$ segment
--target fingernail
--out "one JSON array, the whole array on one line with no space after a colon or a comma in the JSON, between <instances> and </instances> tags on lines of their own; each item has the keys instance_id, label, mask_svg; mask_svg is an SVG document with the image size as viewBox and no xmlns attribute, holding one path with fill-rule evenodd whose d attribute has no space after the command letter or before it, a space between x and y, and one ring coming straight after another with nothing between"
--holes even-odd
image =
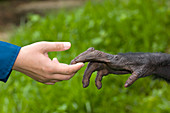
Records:
<instances>
[{"instance_id":1,"label":"fingernail","mask_svg":"<svg viewBox=\"0 0 170 113\"><path fill-rule=\"evenodd\" d=\"M85 64L81 62L76 64L82 65L82 68Z\"/></svg>"},{"instance_id":2,"label":"fingernail","mask_svg":"<svg viewBox=\"0 0 170 113\"><path fill-rule=\"evenodd\" d=\"M71 47L71 43L69 42L64 42L64 47L65 49L69 49Z\"/></svg>"},{"instance_id":3,"label":"fingernail","mask_svg":"<svg viewBox=\"0 0 170 113\"><path fill-rule=\"evenodd\" d=\"M83 83L83 88L85 88L89 85L88 81L87 83Z\"/></svg>"},{"instance_id":4,"label":"fingernail","mask_svg":"<svg viewBox=\"0 0 170 113\"><path fill-rule=\"evenodd\" d=\"M102 85L96 87L99 89L101 89Z\"/></svg>"},{"instance_id":5,"label":"fingernail","mask_svg":"<svg viewBox=\"0 0 170 113\"><path fill-rule=\"evenodd\" d=\"M128 83L124 83L126 84L123 86L127 88L128 87Z\"/></svg>"},{"instance_id":6,"label":"fingernail","mask_svg":"<svg viewBox=\"0 0 170 113\"><path fill-rule=\"evenodd\" d=\"M53 61L56 61L57 59L58 58L53 58Z\"/></svg>"},{"instance_id":7,"label":"fingernail","mask_svg":"<svg viewBox=\"0 0 170 113\"><path fill-rule=\"evenodd\" d=\"M88 86L85 84L83 84L83 88L86 88Z\"/></svg>"}]
</instances>

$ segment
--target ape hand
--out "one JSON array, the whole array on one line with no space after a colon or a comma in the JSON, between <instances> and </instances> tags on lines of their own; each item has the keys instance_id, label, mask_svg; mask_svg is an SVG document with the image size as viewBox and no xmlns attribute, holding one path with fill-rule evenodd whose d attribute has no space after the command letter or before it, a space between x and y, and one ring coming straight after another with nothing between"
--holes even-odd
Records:
<instances>
[{"instance_id":1,"label":"ape hand","mask_svg":"<svg viewBox=\"0 0 170 113\"><path fill-rule=\"evenodd\" d=\"M110 54L106 53L96 50L93 48L89 48L88 50L82 53L74 59L72 60L71 64L74 64L80 62L89 62L89 63L85 71L82 82L83 82L83 87L87 87L89 84L89 82L91 75L94 71L98 71L97 74L96 78L95 83L98 89L99 89L103 86L102 85L101 81L103 76L110 74L127 74L131 73L132 75L129 77L124 86L127 87L133 84L138 78L143 77L154 74L156 75L160 75L162 78L169 79L170 81L170 76L168 73L168 72L170 69L170 56L169 54L161 53L127 53L115 55Z\"/></svg>"}]
</instances>

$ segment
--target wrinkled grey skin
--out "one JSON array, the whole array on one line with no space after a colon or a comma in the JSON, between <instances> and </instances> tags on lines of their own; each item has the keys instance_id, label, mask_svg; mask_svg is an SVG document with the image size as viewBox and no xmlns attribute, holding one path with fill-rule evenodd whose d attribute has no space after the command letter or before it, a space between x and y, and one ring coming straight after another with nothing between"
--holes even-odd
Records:
<instances>
[{"instance_id":1,"label":"wrinkled grey skin","mask_svg":"<svg viewBox=\"0 0 170 113\"><path fill-rule=\"evenodd\" d=\"M170 56L169 54L161 53L126 53L115 55L110 54L106 53L96 50L93 48L89 48L88 50L82 53L70 62L73 64L80 62L89 62L89 63L84 73L83 80L82 79L83 85L83 87L87 87L89 84L89 82L91 75L94 71L98 71L97 74L95 82L98 89L100 89L102 86L102 82L101 84L102 77L107 75L110 74L116 74L120 75L123 74L127 74L131 73L132 75L129 77L124 86L127 87L133 84L138 78L147 76L151 75L155 75L158 78L162 78L168 81L170 81Z\"/></svg>"}]
</instances>

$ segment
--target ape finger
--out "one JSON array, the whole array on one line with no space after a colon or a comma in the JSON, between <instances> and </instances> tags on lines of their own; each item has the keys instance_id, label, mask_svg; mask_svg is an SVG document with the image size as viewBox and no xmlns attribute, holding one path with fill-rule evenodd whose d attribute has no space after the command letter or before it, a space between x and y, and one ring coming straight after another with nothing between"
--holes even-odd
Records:
<instances>
[{"instance_id":1,"label":"ape finger","mask_svg":"<svg viewBox=\"0 0 170 113\"><path fill-rule=\"evenodd\" d=\"M72 64L80 62L91 62L89 61L98 62L102 62L107 63L105 62L110 62L110 59L114 58L113 57L113 55L106 53L96 50L93 49L95 48L89 48L88 50L82 53L74 59L71 61L71 65Z\"/></svg>"},{"instance_id":2,"label":"ape finger","mask_svg":"<svg viewBox=\"0 0 170 113\"><path fill-rule=\"evenodd\" d=\"M90 79L91 75L94 71L97 71L100 67L101 64L96 62L90 62L87 67L84 73L83 80L82 79L83 86L84 88L88 86L89 84Z\"/></svg>"},{"instance_id":3,"label":"ape finger","mask_svg":"<svg viewBox=\"0 0 170 113\"><path fill-rule=\"evenodd\" d=\"M130 77L129 77L124 86L127 87L128 87L134 83L139 77L139 75L137 75L134 71Z\"/></svg>"},{"instance_id":4,"label":"ape finger","mask_svg":"<svg viewBox=\"0 0 170 113\"><path fill-rule=\"evenodd\" d=\"M102 85L101 80L102 82L102 77L108 74L108 71L106 70L101 70L99 71L98 72L95 80L95 84L98 89L101 89Z\"/></svg>"},{"instance_id":5,"label":"ape finger","mask_svg":"<svg viewBox=\"0 0 170 113\"><path fill-rule=\"evenodd\" d=\"M80 57L85 55L95 50L92 46L91 48L89 48L84 52L80 54L74 59L71 61L71 64L76 64L77 63L76 60Z\"/></svg>"},{"instance_id":6,"label":"ape finger","mask_svg":"<svg viewBox=\"0 0 170 113\"><path fill-rule=\"evenodd\" d=\"M95 84L98 89L100 89L102 87L102 83L101 83L103 75L102 71L98 71L95 81Z\"/></svg>"}]
</instances>

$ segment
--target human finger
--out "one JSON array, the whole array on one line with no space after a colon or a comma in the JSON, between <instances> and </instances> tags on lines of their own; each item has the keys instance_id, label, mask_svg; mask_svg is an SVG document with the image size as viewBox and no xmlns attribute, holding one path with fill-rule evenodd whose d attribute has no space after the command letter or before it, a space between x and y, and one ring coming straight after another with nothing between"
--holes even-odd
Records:
<instances>
[{"instance_id":1,"label":"human finger","mask_svg":"<svg viewBox=\"0 0 170 113\"><path fill-rule=\"evenodd\" d=\"M52 81L57 82L64 80L68 80L71 79L74 75L75 74L65 75L59 74L55 74L51 76L50 79L51 79L50 82L54 82Z\"/></svg>"},{"instance_id":2,"label":"human finger","mask_svg":"<svg viewBox=\"0 0 170 113\"><path fill-rule=\"evenodd\" d=\"M72 65L63 64L61 63L56 65L55 63L53 66L53 73L58 74L64 74L69 75L75 73L79 70L84 66L84 63L80 63L82 62Z\"/></svg>"},{"instance_id":3,"label":"human finger","mask_svg":"<svg viewBox=\"0 0 170 113\"><path fill-rule=\"evenodd\" d=\"M70 48L71 47L71 43L69 42L39 42L38 41L37 46L39 46L39 49L43 51L44 53L52 51L64 51Z\"/></svg>"},{"instance_id":4,"label":"human finger","mask_svg":"<svg viewBox=\"0 0 170 113\"><path fill-rule=\"evenodd\" d=\"M63 81L61 80L50 80L46 82L43 83L49 85L53 85L57 82Z\"/></svg>"},{"instance_id":5,"label":"human finger","mask_svg":"<svg viewBox=\"0 0 170 113\"><path fill-rule=\"evenodd\" d=\"M52 61L56 63L60 63L59 62L57 58L53 58L53 60Z\"/></svg>"},{"instance_id":6,"label":"human finger","mask_svg":"<svg viewBox=\"0 0 170 113\"><path fill-rule=\"evenodd\" d=\"M56 83L50 82L46 82L48 83L43 83L49 85L54 85Z\"/></svg>"}]
</instances>

